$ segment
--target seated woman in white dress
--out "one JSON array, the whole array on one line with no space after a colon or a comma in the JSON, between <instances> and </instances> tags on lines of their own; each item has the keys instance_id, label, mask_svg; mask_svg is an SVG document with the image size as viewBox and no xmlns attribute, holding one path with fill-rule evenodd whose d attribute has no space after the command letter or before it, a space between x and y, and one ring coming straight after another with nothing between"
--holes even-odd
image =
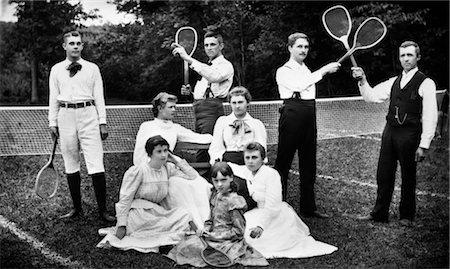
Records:
<instances>
[{"instance_id":1,"label":"seated woman in white dress","mask_svg":"<svg viewBox=\"0 0 450 269\"><path fill-rule=\"evenodd\" d=\"M249 92L245 87L237 86L230 90L228 96L228 100L232 109L232 113L226 116L219 117L214 127L213 138L208 152L210 156L210 162L212 166L217 161L231 162L242 165L244 164L243 152L244 146L250 142L258 142L266 148L267 138L267 133L264 124L259 120L252 117L247 111L247 107L251 100L251 96Z\"/></svg>"},{"instance_id":2,"label":"seated woman in white dress","mask_svg":"<svg viewBox=\"0 0 450 269\"><path fill-rule=\"evenodd\" d=\"M183 180L193 180L199 176L195 169L189 166L186 161L170 153L168 141L158 135L148 139L145 148L151 158L146 162L130 167L125 173L120 190L120 199L116 206L116 212L117 222L116 226L99 230L100 235L107 235L96 247L113 247L124 250L133 249L142 252L158 252L160 246L177 244L183 237L188 227L188 222L192 219L189 213L183 208L175 208L169 209L162 205L168 194L170 182L174 177Z\"/></svg>"},{"instance_id":3,"label":"seated woman in white dress","mask_svg":"<svg viewBox=\"0 0 450 269\"><path fill-rule=\"evenodd\" d=\"M210 144L212 137L210 134L199 134L172 121L176 113L177 96L164 92L160 92L152 101L152 111L154 115L154 120L148 121L142 123L136 136L136 142L133 157L133 162L136 167L142 162L149 162L149 156L145 151L145 145L148 139L153 136L159 135L169 142L169 149L173 151L178 141L189 142L203 144ZM188 210L197 226L202 228L204 221L209 217L209 198L212 186L202 177L198 176L197 178L188 181L178 178L170 179L169 189L169 193L164 203L169 208L183 207Z\"/></svg>"},{"instance_id":4,"label":"seated woman in white dress","mask_svg":"<svg viewBox=\"0 0 450 269\"><path fill-rule=\"evenodd\" d=\"M302 258L330 254L338 249L331 245L317 241L310 235L310 231L308 227L299 217L290 205L282 201L282 196L281 181L279 173L274 169L263 164L266 152L263 146L256 141L245 146L244 153L245 165L229 164L233 170L234 174L246 180L248 189L251 196L257 203L257 207L243 214L247 223L245 237L247 242L267 258L275 258L279 257L294 258Z\"/></svg>"}]
</instances>

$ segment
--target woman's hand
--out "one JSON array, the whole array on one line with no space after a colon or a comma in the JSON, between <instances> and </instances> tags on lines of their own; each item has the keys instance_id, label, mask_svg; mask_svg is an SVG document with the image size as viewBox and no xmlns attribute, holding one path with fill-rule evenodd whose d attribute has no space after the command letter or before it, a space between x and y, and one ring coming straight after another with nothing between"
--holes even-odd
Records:
<instances>
[{"instance_id":1,"label":"woman's hand","mask_svg":"<svg viewBox=\"0 0 450 269\"><path fill-rule=\"evenodd\" d=\"M181 158L177 156L170 151L169 150L168 157L167 161L176 164L181 160Z\"/></svg>"},{"instance_id":2,"label":"woman's hand","mask_svg":"<svg viewBox=\"0 0 450 269\"><path fill-rule=\"evenodd\" d=\"M117 229L116 233L116 237L120 239L121 240L126 234L126 226L119 226Z\"/></svg>"},{"instance_id":3,"label":"woman's hand","mask_svg":"<svg viewBox=\"0 0 450 269\"><path fill-rule=\"evenodd\" d=\"M263 229L259 226L255 227L250 229L250 237L253 238L258 238L262 235L263 231Z\"/></svg>"}]
</instances>

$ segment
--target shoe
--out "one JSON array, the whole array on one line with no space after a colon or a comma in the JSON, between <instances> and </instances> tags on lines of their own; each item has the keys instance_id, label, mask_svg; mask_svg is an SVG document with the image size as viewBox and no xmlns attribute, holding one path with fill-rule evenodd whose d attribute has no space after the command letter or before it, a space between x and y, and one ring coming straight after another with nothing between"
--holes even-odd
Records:
<instances>
[{"instance_id":1,"label":"shoe","mask_svg":"<svg viewBox=\"0 0 450 269\"><path fill-rule=\"evenodd\" d=\"M116 219L115 217L110 215L106 212L102 212L101 214L100 212L100 218L105 221L109 222L113 222L117 220Z\"/></svg>"},{"instance_id":2,"label":"shoe","mask_svg":"<svg viewBox=\"0 0 450 269\"><path fill-rule=\"evenodd\" d=\"M317 211L315 211L311 213L305 213L301 214L308 218L311 217L321 218L323 219L331 217L328 214L324 213L322 213L316 210Z\"/></svg>"},{"instance_id":3,"label":"shoe","mask_svg":"<svg viewBox=\"0 0 450 269\"><path fill-rule=\"evenodd\" d=\"M408 227L412 227L413 225L413 221L408 219L400 219L400 221L399 222L401 226Z\"/></svg>"},{"instance_id":4,"label":"shoe","mask_svg":"<svg viewBox=\"0 0 450 269\"><path fill-rule=\"evenodd\" d=\"M59 217L58 219L72 219L80 216L81 214L82 216L82 211L80 210L72 209L71 211L66 214Z\"/></svg>"}]
</instances>

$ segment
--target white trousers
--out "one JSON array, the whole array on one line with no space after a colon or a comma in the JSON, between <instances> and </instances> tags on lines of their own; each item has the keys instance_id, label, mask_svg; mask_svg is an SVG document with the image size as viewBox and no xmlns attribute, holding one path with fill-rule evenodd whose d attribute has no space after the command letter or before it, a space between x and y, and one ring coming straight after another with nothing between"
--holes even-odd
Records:
<instances>
[{"instance_id":1,"label":"white trousers","mask_svg":"<svg viewBox=\"0 0 450 269\"><path fill-rule=\"evenodd\" d=\"M100 131L97 111L95 106L86 106L88 107L73 109L75 108L60 108L58 115L58 125L60 137L60 145L65 167L65 171L69 174L77 172L80 170L80 146L83 153L88 173L92 174L104 172L103 155L103 149Z\"/></svg>"}]
</instances>

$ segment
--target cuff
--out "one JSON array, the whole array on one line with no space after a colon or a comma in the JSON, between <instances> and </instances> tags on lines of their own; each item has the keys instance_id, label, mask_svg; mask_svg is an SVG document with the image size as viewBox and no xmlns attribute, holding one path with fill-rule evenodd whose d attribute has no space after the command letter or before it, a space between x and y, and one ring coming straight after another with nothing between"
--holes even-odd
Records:
<instances>
[{"instance_id":1,"label":"cuff","mask_svg":"<svg viewBox=\"0 0 450 269\"><path fill-rule=\"evenodd\" d=\"M194 71L198 71L199 70L202 63L198 61L195 59L193 59L193 61L190 66Z\"/></svg>"},{"instance_id":2,"label":"cuff","mask_svg":"<svg viewBox=\"0 0 450 269\"><path fill-rule=\"evenodd\" d=\"M117 217L117 222L116 226L118 227L119 226L126 226L127 224L127 216L123 215L119 215L115 216Z\"/></svg>"}]
</instances>

